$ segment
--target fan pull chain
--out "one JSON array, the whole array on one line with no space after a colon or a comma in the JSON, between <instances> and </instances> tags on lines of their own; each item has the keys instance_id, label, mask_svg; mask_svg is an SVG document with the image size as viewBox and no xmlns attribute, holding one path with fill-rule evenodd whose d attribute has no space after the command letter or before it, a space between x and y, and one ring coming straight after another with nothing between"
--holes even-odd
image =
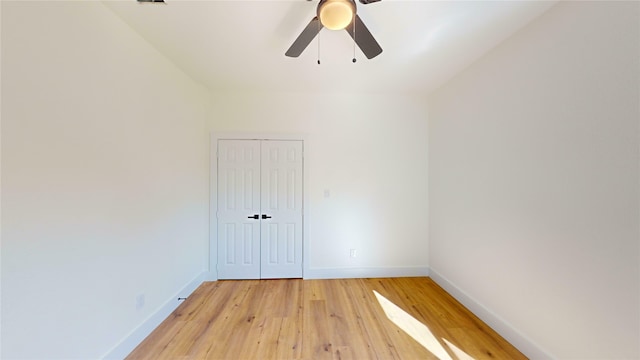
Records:
<instances>
[{"instance_id":1,"label":"fan pull chain","mask_svg":"<svg viewBox=\"0 0 640 360\"><path fill-rule=\"evenodd\" d=\"M355 17L356 17L355 13L354 13L352 21L353 27L353 41L354 39L353 46L353 57L352 62L355 63L356 63L356 24Z\"/></svg>"},{"instance_id":2,"label":"fan pull chain","mask_svg":"<svg viewBox=\"0 0 640 360\"><path fill-rule=\"evenodd\" d=\"M321 25L320 21L317 21L318 25L318 33L317 37L318 51L318 55L317 64L319 65L321 64L320 57L320 39L321 35L320 33L322 29L322 25Z\"/></svg>"}]
</instances>

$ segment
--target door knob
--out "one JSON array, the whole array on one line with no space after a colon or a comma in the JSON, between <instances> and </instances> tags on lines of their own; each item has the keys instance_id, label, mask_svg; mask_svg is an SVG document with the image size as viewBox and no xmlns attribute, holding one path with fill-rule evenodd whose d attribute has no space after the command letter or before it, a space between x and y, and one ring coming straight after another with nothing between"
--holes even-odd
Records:
<instances>
[{"instance_id":1,"label":"door knob","mask_svg":"<svg viewBox=\"0 0 640 360\"><path fill-rule=\"evenodd\" d=\"M262 219L268 219L272 218L272 217L265 214L262 214Z\"/></svg>"},{"instance_id":2,"label":"door knob","mask_svg":"<svg viewBox=\"0 0 640 360\"><path fill-rule=\"evenodd\" d=\"M259 219L259 215L257 214L252 215L254 216L248 216L249 219Z\"/></svg>"}]
</instances>

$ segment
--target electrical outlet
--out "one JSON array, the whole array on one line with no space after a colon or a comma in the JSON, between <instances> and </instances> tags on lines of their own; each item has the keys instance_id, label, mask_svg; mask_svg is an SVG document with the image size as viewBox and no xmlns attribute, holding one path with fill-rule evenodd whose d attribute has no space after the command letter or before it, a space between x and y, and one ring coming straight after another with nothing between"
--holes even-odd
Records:
<instances>
[{"instance_id":1,"label":"electrical outlet","mask_svg":"<svg viewBox=\"0 0 640 360\"><path fill-rule=\"evenodd\" d=\"M355 258L357 254L356 253L356 249L350 249L350 256L351 258Z\"/></svg>"},{"instance_id":2,"label":"electrical outlet","mask_svg":"<svg viewBox=\"0 0 640 360\"><path fill-rule=\"evenodd\" d=\"M137 295L135 301L136 310L140 310L144 307L145 303L145 295L144 293L142 294Z\"/></svg>"}]
</instances>

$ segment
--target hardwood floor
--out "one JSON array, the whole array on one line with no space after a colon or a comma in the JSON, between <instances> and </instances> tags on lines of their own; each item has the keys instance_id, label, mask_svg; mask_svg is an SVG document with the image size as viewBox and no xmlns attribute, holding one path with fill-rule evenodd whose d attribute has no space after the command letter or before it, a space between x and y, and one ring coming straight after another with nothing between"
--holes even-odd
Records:
<instances>
[{"instance_id":1,"label":"hardwood floor","mask_svg":"<svg viewBox=\"0 0 640 360\"><path fill-rule=\"evenodd\" d=\"M429 278L409 278L314 280L269 280L221 281L204 283L126 358L128 359L340 359L526 359L526 357L460 304Z\"/></svg>"}]
</instances>

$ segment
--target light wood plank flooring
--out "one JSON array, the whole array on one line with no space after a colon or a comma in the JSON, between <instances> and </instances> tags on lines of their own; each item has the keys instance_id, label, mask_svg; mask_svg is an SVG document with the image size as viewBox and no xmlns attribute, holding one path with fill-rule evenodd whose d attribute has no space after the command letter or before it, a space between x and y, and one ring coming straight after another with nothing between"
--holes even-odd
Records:
<instances>
[{"instance_id":1,"label":"light wood plank flooring","mask_svg":"<svg viewBox=\"0 0 640 360\"><path fill-rule=\"evenodd\" d=\"M526 359L526 357L460 304L428 277L409 278L315 280L269 280L221 281L204 283L129 355L127 359L333 359Z\"/></svg>"}]
</instances>

